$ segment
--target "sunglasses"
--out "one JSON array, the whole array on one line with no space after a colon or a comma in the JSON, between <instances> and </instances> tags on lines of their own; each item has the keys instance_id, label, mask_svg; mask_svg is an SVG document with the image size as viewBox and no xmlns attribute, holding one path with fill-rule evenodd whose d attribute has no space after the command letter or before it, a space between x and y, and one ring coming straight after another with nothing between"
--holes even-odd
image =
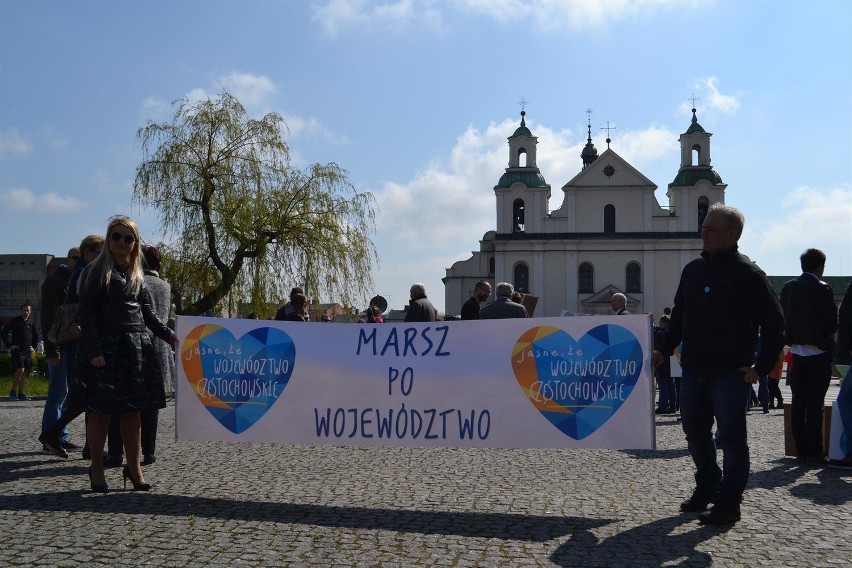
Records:
<instances>
[{"instance_id":1,"label":"sunglasses","mask_svg":"<svg viewBox=\"0 0 852 568\"><path fill-rule=\"evenodd\" d=\"M111 237L112 241L117 242L121 241L123 239L124 243L128 245L135 242L136 238L131 235L123 235L117 232L112 232Z\"/></svg>"}]
</instances>

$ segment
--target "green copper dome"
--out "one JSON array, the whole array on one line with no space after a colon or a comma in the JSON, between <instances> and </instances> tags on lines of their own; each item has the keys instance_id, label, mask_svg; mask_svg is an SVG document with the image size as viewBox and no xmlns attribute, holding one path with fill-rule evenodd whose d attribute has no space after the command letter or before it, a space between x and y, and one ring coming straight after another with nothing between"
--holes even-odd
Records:
<instances>
[{"instance_id":1,"label":"green copper dome","mask_svg":"<svg viewBox=\"0 0 852 568\"><path fill-rule=\"evenodd\" d=\"M689 167L682 169L678 172L674 181L669 184L669 187L676 186L683 187L695 185L699 181L704 180L708 181L713 185L724 185L720 176L711 167Z\"/></svg>"},{"instance_id":2,"label":"green copper dome","mask_svg":"<svg viewBox=\"0 0 852 568\"><path fill-rule=\"evenodd\" d=\"M543 176L538 171L524 170L515 170L513 171L508 171L502 175L498 183L494 188L509 188L513 183L520 182L530 188L546 187L548 185Z\"/></svg>"}]
</instances>

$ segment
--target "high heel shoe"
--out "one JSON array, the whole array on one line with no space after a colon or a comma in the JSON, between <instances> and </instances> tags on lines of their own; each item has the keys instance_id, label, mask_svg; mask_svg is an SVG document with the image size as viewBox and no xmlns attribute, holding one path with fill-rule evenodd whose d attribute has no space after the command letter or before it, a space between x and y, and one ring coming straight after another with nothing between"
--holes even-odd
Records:
<instances>
[{"instance_id":1,"label":"high heel shoe","mask_svg":"<svg viewBox=\"0 0 852 568\"><path fill-rule=\"evenodd\" d=\"M103 493L108 493L110 490L109 486L106 483L102 484L97 484L93 481L92 476L92 470L91 465L88 469L88 473L92 492Z\"/></svg>"},{"instance_id":2,"label":"high heel shoe","mask_svg":"<svg viewBox=\"0 0 852 568\"><path fill-rule=\"evenodd\" d=\"M132 484L133 491L148 491L152 488L152 484L138 482L132 478L128 466L124 466L123 471L123 475L124 487L126 490L126 485L129 478Z\"/></svg>"}]
</instances>

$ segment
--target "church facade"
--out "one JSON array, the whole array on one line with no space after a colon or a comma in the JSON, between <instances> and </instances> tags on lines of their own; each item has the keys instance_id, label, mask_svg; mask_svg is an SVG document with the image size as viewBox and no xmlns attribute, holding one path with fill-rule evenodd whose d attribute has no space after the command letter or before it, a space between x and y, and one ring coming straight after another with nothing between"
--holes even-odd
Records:
<instances>
[{"instance_id":1,"label":"church facade","mask_svg":"<svg viewBox=\"0 0 852 568\"><path fill-rule=\"evenodd\" d=\"M551 188L536 164L537 139L525 124L525 112L521 112L521 124L508 139L509 163L494 189L496 201L496 229L485 233L472 257L454 263L443 279L445 287L445 312L450 315L459 313L463 302L471 296L476 281L511 282L519 291L538 297L534 316L558 316L566 313L587 314L611 313L610 298L616 291L626 294L630 313L653 313L658 316L672 303L682 268L703 250L698 230L710 204L724 201L726 186L711 165L710 136L698 123L694 108L690 126L680 137L681 163L673 182L668 185L668 206L660 206L655 196L656 185L614 151L609 147L599 155L591 140L591 129L582 155L582 170L562 187L563 200L559 209L548 211Z\"/></svg>"}]
</instances>

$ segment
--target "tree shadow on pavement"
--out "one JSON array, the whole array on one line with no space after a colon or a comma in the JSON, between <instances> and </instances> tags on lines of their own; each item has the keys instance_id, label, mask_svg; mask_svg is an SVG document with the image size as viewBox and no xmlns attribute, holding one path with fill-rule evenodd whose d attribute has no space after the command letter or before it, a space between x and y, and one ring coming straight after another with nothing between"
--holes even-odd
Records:
<instances>
[{"instance_id":1,"label":"tree shadow on pavement","mask_svg":"<svg viewBox=\"0 0 852 568\"><path fill-rule=\"evenodd\" d=\"M574 541L586 542L596 540L591 530L615 522L609 519L598 519L501 513L410 510L234 500L227 499L152 493L143 494L118 489L106 494L94 494L87 491L63 492L0 496L0 511L23 511L113 513L183 517L192 515L196 517L245 521L324 526L337 528L383 530L431 535L453 535L468 537L539 542L543 542L568 536Z\"/></svg>"},{"instance_id":2,"label":"tree shadow on pavement","mask_svg":"<svg viewBox=\"0 0 852 568\"><path fill-rule=\"evenodd\" d=\"M709 553L696 551L697 545L728 530L732 526L716 527L697 525L695 517L679 515L654 521L619 533L601 541L597 540L592 533L581 533L563 544L550 556L550 560L556 564L563 567L631 565L642 566L659 565L666 562L679 561L677 565L702 566L710 566L714 560ZM678 527L688 523L695 523L696 528L680 534L673 534Z\"/></svg>"}]
</instances>

